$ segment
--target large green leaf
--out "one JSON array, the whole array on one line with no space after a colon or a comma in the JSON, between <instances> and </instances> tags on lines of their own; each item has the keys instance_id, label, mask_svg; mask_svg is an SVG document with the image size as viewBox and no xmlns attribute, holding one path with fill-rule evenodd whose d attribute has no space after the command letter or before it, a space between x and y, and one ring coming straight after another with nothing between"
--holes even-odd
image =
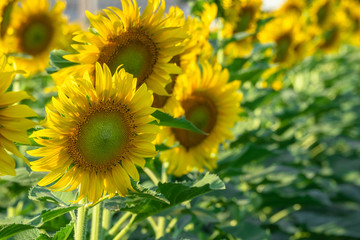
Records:
<instances>
[{"instance_id":1,"label":"large green leaf","mask_svg":"<svg viewBox=\"0 0 360 240\"><path fill-rule=\"evenodd\" d=\"M166 113L165 113L161 111L157 110L151 115L154 117L158 119L159 120L159 124L158 122L154 122L152 123L160 126L164 126L176 128L179 128L207 135L207 134L202 131L195 126L194 124L187 120L183 116L179 118L175 118Z\"/></svg>"},{"instance_id":2,"label":"large green leaf","mask_svg":"<svg viewBox=\"0 0 360 240\"><path fill-rule=\"evenodd\" d=\"M140 200L136 201L131 201L127 198L120 199L117 203L113 202L112 205L117 204L117 209L123 211L129 211L137 214L135 221L136 222L140 221L148 217L156 214L171 207L192 199L203 194L216 190L220 190L225 189L225 185L216 175L207 173L199 181L193 182L182 182L174 183L170 182L166 183L159 183L158 187L157 192L162 194L169 202L161 201L154 199L144 198Z\"/></svg>"},{"instance_id":3,"label":"large green leaf","mask_svg":"<svg viewBox=\"0 0 360 240\"><path fill-rule=\"evenodd\" d=\"M21 233L25 231L36 229L36 227L31 225L23 224L12 224L8 225L0 225L0 240L3 240L8 239L13 236ZM40 231L38 229L39 233L40 235Z\"/></svg>"},{"instance_id":4,"label":"large green leaf","mask_svg":"<svg viewBox=\"0 0 360 240\"><path fill-rule=\"evenodd\" d=\"M17 183L23 186L32 186L35 184L42 178L46 175L45 173L37 172L29 172L25 169L27 168L17 168L16 171L16 176L3 176L2 179L7 181Z\"/></svg>"},{"instance_id":5,"label":"large green leaf","mask_svg":"<svg viewBox=\"0 0 360 240\"><path fill-rule=\"evenodd\" d=\"M69 212L81 207L81 205L73 205L71 206L62 207L58 207L56 208L43 210L41 214L32 219L27 221L28 224L39 227L43 225L46 222L51 221L51 220Z\"/></svg>"},{"instance_id":6,"label":"large green leaf","mask_svg":"<svg viewBox=\"0 0 360 240\"><path fill-rule=\"evenodd\" d=\"M169 200L164 197L164 195L148 188L146 188L139 184L132 181L132 185L135 191L135 192L130 191L128 196L126 197L121 197L117 196L105 202L105 207L110 210L113 211L119 210L123 208L134 206L138 205L147 200L153 201L156 202L161 202L165 204L170 204Z\"/></svg>"},{"instance_id":7,"label":"large green leaf","mask_svg":"<svg viewBox=\"0 0 360 240\"><path fill-rule=\"evenodd\" d=\"M68 238L72 231L74 227L74 221L70 221L70 223L66 225L66 226L62 228L57 232L55 233L51 239L56 240L66 240Z\"/></svg>"},{"instance_id":8,"label":"large green leaf","mask_svg":"<svg viewBox=\"0 0 360 240\"><path fill-rule=\"evenodd\" d=\"M34 200L48 202L54 203L62 206L66 206L71 204L71 199L73 202L74 198L74 194L71 192L53 192L48 189L44 187L39 186L35 186L30 189L29 194L29 199Z\"/></svg>"}]
</instances>

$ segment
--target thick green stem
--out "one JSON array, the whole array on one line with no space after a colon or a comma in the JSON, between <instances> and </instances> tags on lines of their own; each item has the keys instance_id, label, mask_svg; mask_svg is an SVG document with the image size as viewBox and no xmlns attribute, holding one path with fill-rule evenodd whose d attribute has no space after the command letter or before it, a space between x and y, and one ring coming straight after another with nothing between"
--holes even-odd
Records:
<instances>
[{"instance_id":1,"label":"thick green stem","mask_svg":"<svg viewBox=\"0 0 360 240\"><path fill-rule=\"evenodd\" d=\"M121 226L132 213L128 212L126 212L118 221L109 231L109 235L113 236Z\"/></svg>"},{"instance_id":2,"label":"thick green stem","mask_svg":"<svg viewBox=\"0 0 360 240\"><path fill-rule=\"evenodd\" d=\"M75 240L84 240L86 237L86 233L87 215L87 208L85 204L86 202L85 198L84 198L78 203L83 204L84 204L82 207L78 208L77 214L77 218L75 232Z\"/></svg>"},{"instance_id":3,"label":"thick green stem","mask_svg":"<svg viewBox=\"0 0 360 240\"><path fill-rule=\"evenodd\" d=\"M101 232L102 234L102 238L103 240L106 234L109 230L111 225L111 221L112 215L110 211L108 209L104 208L103 210L102 223L102 232Z\"/></svg>"},{"instance_id":4,"label":"thick green stem","mask_svg":"<svg viewBox=\"0 0 360 240\"><path fill-rule=\"evenodd\" d=\"M99 237L101 236L102 238L101 231L101 225L100 225L102 214L102 203L99 203L93 207L92 212L92 219L91 232L90 239L92 240L94 240L103 239Z\"/></svg>"},{"instance_id":5,"label":"thick green stem","mask_svg":"<svg viewBox=\"0 0 360 240\"><path fill-rule=\"evenodd\" d=\"M131 227L133 223L133 222L135 219L136 215L135 214L133 215L132 216L128 224L115 236L113 240L118 240L122 239L122 238L127 232Z\"/></svg>"}]
</instances>

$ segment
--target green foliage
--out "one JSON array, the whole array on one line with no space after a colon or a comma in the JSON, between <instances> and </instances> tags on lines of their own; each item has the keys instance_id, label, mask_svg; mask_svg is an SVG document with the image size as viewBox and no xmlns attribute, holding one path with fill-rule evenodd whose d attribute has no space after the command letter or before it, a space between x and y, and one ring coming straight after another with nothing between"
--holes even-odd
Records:
<instances>
[{"instance_id":1,"label":"green foliage","mask_svg":"<svg viewBox=\"0 0 360 240\"><path fill-rule=\"evenodd\" d=\"M159 183L156 192L144 188L139 185L134 189L140 192L138 193L133 193L128 197L122 198L116 197L112 199L105 204L105 207L111 210L129 211L136 214L135 222L140 221L150 216L152 216L171 207L192 199L200 195L207 193L211 191L224 189L225 187L223 183L216 175L207 173L203 178L195 182L179 182Z\"/></svg>"},{"instance_id":2,"label":"green foliage","mask_svg":"<svg viewBox=\"0 0 360 240\"><path fill-rule=\"evenodd\" d=\"M152 123L161 126L165 126L170 127L179 128L195 132L203 134L206 134L195 126L194 124L187 120L186 120L184 116L183 116L179 118L175 118L166 113L165 113L161 111L157 110L151 115L160 121L158 122L154 122Z\"/></svg>"},{"instance_id":3,"label":"green foliage","mask_svg":"<svg viewBox=\"0 0 360 240\"><path fill-rule=\"evenodd\" d=\"M50 62L49 62L51 67L45 70L49 73L49 74L57 72L58 70L63 68L73 66L78 64L69 61L62 57L65 55L68 55L69 53L63 50L52 50L50 54Z\"/></svg>"}]
</instances>

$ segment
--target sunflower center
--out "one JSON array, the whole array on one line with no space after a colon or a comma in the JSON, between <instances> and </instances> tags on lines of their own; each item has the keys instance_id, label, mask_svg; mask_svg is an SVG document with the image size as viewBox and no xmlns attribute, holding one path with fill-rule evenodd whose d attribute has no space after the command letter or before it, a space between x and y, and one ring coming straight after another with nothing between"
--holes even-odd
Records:
<instances>
[{"instance_id":1,"label":"sunflower center","mask_svg":"<svg viewBox=\"0 0 360 240\"><path fill-rule=\"evenodd\" d=\"M137 83L137 87L144 83L151 74L153 70L153 66L156 64L158 52L155 43L144 33L140 30L130 30L125 32L113 39L109 39L109 44L104 47L101 51L99 59L100 63L106 63L109 67L113 75L119 65L123 65L124 69L138 79Z\"/></svg>"},{"instance_id":2,"label":"sunflower center","mask_svg":"<svg viewBox=\"0 0 360 240\"><path fill-rule=\"evenodd\" d=\"M127 141L127 135L128 135L126 126L122 117L119 113L114 112L106 113L101 112L95 114L91 116L87 122L83 125L79 133L79 149L81 154L87 159L91 162L98 164L106 163L112 160L123 148Z\"/></svg>"},{"instance_id":3,"label":"sunflower center","mask_svg":"<svg viewBox=\"0 0 360 240\"><path fill-rule=\"evenodd\" d=\"M337 42L340 36L340 31L338 27L334 27L334 28L327 32L326 32L324 36L325 40L323 44L320 46L323 48L330 48L334 46Z\"/></svg>"},{"instance_id":4,"label":"sunflower center","mask_svg":"<svg viewBox=\"0 0 360 240\"><path fill-rule=\"evenodd\" d=\"M54 30L51 19L46 15L38 15L34 16L31 16L27 22L21 27L19 31L20 39L20 44L21 48L24 52L28 54L35 55L40 54L45 51L50 44L53 37Z\"/></svg>"},{"instance_id":5,"label":"sunflower center","mask_svg":"<svg viewBox=\"0 0 360 240\"><path fill-rule=\"evenodd\" d=\"M318 25L321 26L326 22L329 15L330 8L330 4L331 3L327 2L322 6L320 7L316 14L317 16Z\"/></svg>"},{"instance_id":6,"label":"sunflower center","mask_svg":"<svg viewBox=\"0 0 360 240\"><path fill-rule=\"evenodd\" d=\"M289 4L286 8L285 10L288 12L292 12L296 14L301 14L302 10L297 4L293 3L291 4Z\"/></svg>"},{"instance_id":7,"label":"sunflower center","mask_svg":"<svg viewBox=\"0 0 360 240\"><path fill-rule=\"evenodd\" d=\"M198 128L207 133L210 133L213 129L216 123L217 113L217 108L213 100L203 93L199 92L195 92L191 97L181 102L181 104L185 111L185 115L186 119L190 121ZM198 145L207 138L207 135L192 132L180 129L173 128L172 131L180 144L188 149L189 148L194 147Z\"/></svg>"},{"instance_id":8,"label":"sunflower center","mask_svg":"<svg viewBox=\"0 0 360 240\"><path fill-rule=\"evenodd\" d=\"M240 20L237 25L237 31L240 32L244 31L247 29L254 18L256 13L256 9L252 6L245 6L242 10L242 12L239 17L240 17Z\"/></svg>"},{"instance_id":9,"label":"sunflower center","mask_svg":"<svg viewBox=\"0 0 360 240\"><path fill-rule=\"evenodd\" d=\"M81 167L89 168L100 172L104 168L108 168L117 163L123 159L128 145L132 140L133 135L131 128L134 124L132 115L128 114L128 108L124 105L114 105L109 102L103 102L98 105L91 107L89 111L78 124L70 138L69 151L74 160L74 163Z\"/></svg>"},{"instance_id":10,"label":"sunflower center","mask_svg":"<svg viewBox=\"0 0 360 240\"><path fill-rule=\"evenodd\" d=\"M292 42L292 39L290 33L287 33L281 36L276 40L277 52L275 61L277 62L281 62L285 61L288 54L289 49Z\"/></svg>"}]
</instances>

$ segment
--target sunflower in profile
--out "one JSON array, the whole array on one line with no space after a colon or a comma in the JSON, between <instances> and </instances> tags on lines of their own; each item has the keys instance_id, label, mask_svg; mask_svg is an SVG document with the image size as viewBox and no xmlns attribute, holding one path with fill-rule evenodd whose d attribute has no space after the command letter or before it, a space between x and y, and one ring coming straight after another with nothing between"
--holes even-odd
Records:
<instances>
[{"instance_id":1,"label":"sunflower in profile","mask_svg":"<svg viewBox=\"0 0 360 240\"><path fill-rule=\"evenodd\" d=\"M239 105L242 97L237 91L240 84L238 81L227 83L229 76L228 70L222 70L219 64L212 66L208 63L202 63L202 73L199 67L178 77L178 82L173 94L178 96L181 110L175 110L179 115L173 114L178 118L180 114L190 121L208 135L172 128L165 128L160 135L166 145L174 147L169 150L162 151L160 155L161 160L169 163L168 172L178 176L188 173L195 168L201 171L205 167L210 170L215 169L219 144L225 140L232 138L232 134L229 130L239 119L238 113L242 112Z\"/></svg>"},{"instance_id":2,"label":"sunflower in profile","mask_svg":"<svg viewBox=\"0 0 360 240\"><path fill-rule=\"evenodd\" d=\"M151 107L152 101L152 96L145 85L140 86L136 91L136 79L122 69L116 71L112 77L110 69L104 64L103 69L98 62L96 68L95 87L88 73L80 79L68 78L62 87L59 87L59 99L53 98L51 108L47 107L47 117L46 128L33 133L34 140L44 147L29 151L30 155L41 158L30 163L33 171L50 171L38 184L44 186L55 183L48 188L55 190L65 190L70 191L80 187L80 192L77 201L87 196L89 201L94 203L107 194L111 197L117 193L121 196L127 195L128 189L132 189L130 179L139 180L139 174L134 164L144 168L145 157L154 157L157 153L151 141L156 137L157 127L148 123L154 120L150 114L155 110Z\"/></svg>"},{"instance_id":3,"label":"sunflower in profile","mask_svg":"<svg viewBox=\"0 0 360 240\"><path fill-rule=\"evenodd\" d=\"M71 45L79 53L63 56L68 60L81 65L63 69L53 75L53 77L57 85L61 85L63 76L70 72L88 70L92 76L96 62L106 63L113 74L118 66L122 65L124 69L138 79L137 85L138 87L144 83L154 92L161 95L168 95L164 87L170 82L170 74L177 74L181 72L180 68L170 61L174 56L179 54L184 50L180 44L187 36L185 32L179 27L167 27L167 22L174 20L169 16L164 17L165 5L165 1L157 0L150 0L147 5L142 14L140 14L140 9L137 4L136 0L121 0L122 4L122 10L112 7L103 10L103 14L94 15L87 11L87 16L94 31L80 33L73 38L80 44Z\"/></svg>"},{"instance_id":4,"label":"sunflower in profile","mask_svg":"<svg viewBox=\"0 0 360 240\"><path fill-rule=\"evenodd\" d=\"M14 4L10 23L9 24L7 32L4 37L4 43L7 49L7 53L14 55L15 53L14 59L17 68L26 70L27 72L32 73L43 70L48 65L49 59L49 54L51 50L60 46L59 43L63 37L62 30L66 20L62 17L62 13L65 7L65 3L59 0L51 9L47 0L26 0L21 2L21 6Z\"/></svg>"},{"instance_id":5,"label":"sunflower in profile","mask_svg":"<svg viewBox=\"0 0 360 240\"><path fill-rule=\"evenodd\" d=\"M29 165L28 161L18 150L14 143L30 144L27 134L27 130L35 126L35 123L31 120L25 118L30 117L36 117L37 115L33 110L26 105L20 104L14 105L23 99L33 99L24 91L15 92L13 91L6 91L12 83L13 78L16 73L7 63L6 57L2 54L0 57L0 76L1 80L0 87L0 126L1 124L0 133L0 162L1 166L0 171L0 175L10 175L15 176L15 161L6 151L10 152L16 156L24 160Z\"/></svg>"}]
</instances>

